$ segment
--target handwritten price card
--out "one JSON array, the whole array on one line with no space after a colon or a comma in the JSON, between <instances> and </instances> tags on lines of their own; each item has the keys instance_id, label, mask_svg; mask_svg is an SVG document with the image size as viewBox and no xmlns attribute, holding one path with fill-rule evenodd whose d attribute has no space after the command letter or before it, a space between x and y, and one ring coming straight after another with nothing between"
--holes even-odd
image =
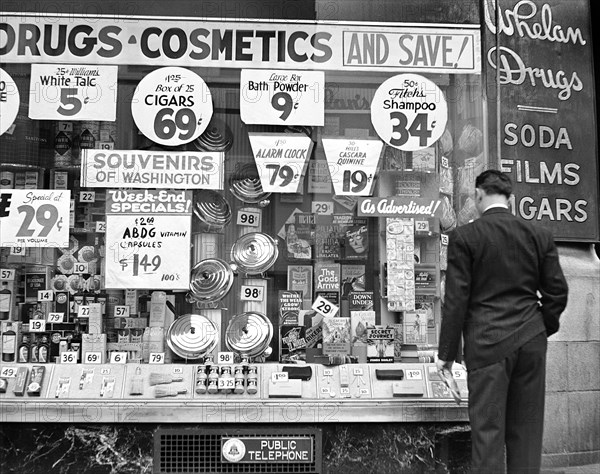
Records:
<instances>
[{"instance_id":1,"label":"handwritten price card","mask_svg":"<svg viewBox=\"0 0 600 474\"><path fill-rule=\"evenodd\" d=\"M192 191L158 190L108 190L106 205L107 216L106 227L107 254L106 259L106 288L115 289L138 289L149 288L184 289L189 288L190 263L191 206Z\"/></svg>"},{"instance_id":2,"label":"handwritten price card","mask_svg":"<svg viewBox=\"0 0 600 474\"><path fill-rule=\"evenodd\" d=\"M200 136L208 126L213 113L212 97L209 88L201 77L191 70L179 67L164 67L151 72L142 79L135 90L132 102L132 113L134 121L141 132L152 141L163 145L176 146L191 142Z\"/></svg>"},{"instance_id":3,"label":"handwritten price card","mask_svg":"<svg viewBox=\"0 0 600 474\"><path fill-rule=\"evenodd\" d=\"M240 115L243 121L247 124L295 125L324 126L324 72L320 71L262 70L254 70L244 69L241 73Z\"/></svg>"},{"instance_id":4,"label":"handwritten price card","mask_svg":"<svg viewBox=\"0 0 600 474\"><path fill-rule=\"evenodd\" d=\"M330 174L336 195L365 196L371 196L375 177L383 144L380 140L369 140L327 139L322 139Z\"/></svg>"},{"instance_id":5,"label":"handwritten price card","mask_svg":"<svg viewBox=\"0 0 600 474\"><path fill-rule=\"evenodd\" d=\"M284 193L297 193L305 174L313 146L313 141L306 134L268 133L248 133L263 190L267 192Z\"/></svg>"},{"instance_id":6,"label":"handwritten price card","mask_svg":"<svg viewBox=\"0 0 600 474\"><path fill-rule=\"evenodd\" d=\"M32 64L31 71L29 107L29 117L33 119L48 120L83 120L114 121L116 117L118 66L75 65Z\"/></svg>"},{"instance_id":7,"label":"handwritten price card","mask_svg":"<svg viewBox=\"0 0 600 474\"><path fill-rule=\"evenodd\" d=\"M442 136L446 126L448 114L447 103L443 93L435 83L425 77L414 74L401 74L392 77L383 82L377 90L371 103L371 120L375 130L381 139L392 147L408 151L414 151L430 147Z\"/></svg>"},{"instance_id":8,"label":"handwritten price card","mask_svg":"<svg viewBox=\"0 0 600 474\"><path fill-rule=\"evenodd\" d=\"M70 191L46 190L11 190L3 190L0 194L0 247L56 247L61 248L69 246L69 221Z\"/></svg>"}]
</instances>

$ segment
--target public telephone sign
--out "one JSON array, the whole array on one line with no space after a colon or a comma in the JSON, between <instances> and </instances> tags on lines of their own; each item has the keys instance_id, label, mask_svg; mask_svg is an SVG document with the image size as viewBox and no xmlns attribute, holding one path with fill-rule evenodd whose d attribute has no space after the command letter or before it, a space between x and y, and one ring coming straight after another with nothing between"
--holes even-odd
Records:
<instances>
[{"instance_id":1,"label":"public telephone sign","mask_svg":"<svg viewBox=\"0 0 600 474\"><path fill-rule=\"evenodd\" d=\"M313 439L308 436L304 436L292 437L284 436L276 437L243 437L235 438L223 437L221 446L222 462L239 463L275 463L279 464L294 463L310 463L314 462L314 456Z\"/></svg>"}]
</instances>

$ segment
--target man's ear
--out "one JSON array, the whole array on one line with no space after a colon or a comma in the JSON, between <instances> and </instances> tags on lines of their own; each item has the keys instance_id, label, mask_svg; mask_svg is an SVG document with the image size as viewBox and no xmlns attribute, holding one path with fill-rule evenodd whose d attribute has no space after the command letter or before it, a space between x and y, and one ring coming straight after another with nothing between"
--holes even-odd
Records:
<instances>
[{"instance_id":1,"label":"man's ear","mask_svg":"<svg viewBox=\"0 0 600 474\"><path fill-rule=\"evenodd\" d=\"M476 188L475 191L475 202L481 202L485 194L485 193L482 189L478 188Z\"/></svg>"}]
</instances>

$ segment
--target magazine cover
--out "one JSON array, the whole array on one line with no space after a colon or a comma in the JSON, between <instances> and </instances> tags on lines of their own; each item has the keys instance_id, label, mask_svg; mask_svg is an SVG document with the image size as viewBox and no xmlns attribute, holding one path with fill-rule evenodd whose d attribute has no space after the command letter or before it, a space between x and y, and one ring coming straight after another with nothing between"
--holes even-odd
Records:
<instances>
[{"instance_id":1,"label":"magazine cover","mask_svg":"<svg viewBox=\"0 0 600 474\"><path fill-rule=\"evenodd\" d=\"M346 317L326 317L322 319L323 337L323 354L328 355L343 356L350 355L351 348L350 325L350 318Z\"/></svg>"},{"instance_id":2,"label":"magazine cover","mask_svg":"<svg viewBox=\"0 0 600 474\"><path fill-rule=\"evenodd\" d=\"M407 344L423 344L427 342L427 310L417 310L415 311L408 311L404 313L404 342Z\"/></svg>"},{"instance_id":3,"label":"magazine cover","mask_svg":"<svg viewBox=\"0 0 600 474\"><path fill-rule=\"evenodd\" d=\"M376 316L374 311L352 311L350 314L352 346L352 355L357 357L359 363L367 363L367 329L375 327Z\"/></svg>"},{"instance_id":4,"label":"magazine cover","mask_svg":"<svg viewBox=\"0 0 600 474\"><path fill-rule=\"evenodd\" d=\"M280 356L279 360L284 363L302 360L302 361L306 360L306 350L307 344L305 336L306 336L306 327L299 325L284 325L280 327Z\"/></svg>"},{"instance_id":5,"label":"magazine cover","mask_svg":"<svg viewBox=\"0 0 600 474\"><path fill-rule=\"evenodd\" d=\"M301 292L303 300L302 305L302 309L310 309L312 302L313 267L310 265L289 265L287 275L287 284L288 290L297 291Z\"/></svg>"},{"instance_id":6,"label":"magazine cover","mask_svg":"<svg viewBox=\"0 0 600 474\"><path fill-rule=\"evenodd\" d=\"M365 265L361 264L345 264L341 266L342 292L342 297L348 297L350 292L354 291L355 292L365 291L366 285L366 274Z\"/></svg>"},{"instance_id":7,"label":"magazine cover","mask_svg":"<svg viewBox=\"0 0 600 474\"><path fill-rule=\"evenodd\" d=\"M356 292L350 292L349 297L349 309L352 313L352 311L374 311L374 307L373 292L369 291L358 291Z\"/></svg>"},{"instance_id":8,"label":"magazine cover","mask_svg":"<svg viewBox=\"0 0 600 474\"><path fill-rule=\"evenodd\" d=\"M376 326L367 329L367 362L372 363L390 363L394 362L394 349L395 331L393 327L385 326Z\"/></svg>"},{"instance_id":9,"label":"magazine cover","mask_svg":"<svg viewBox=\"0 0 600 474\"><path fill-rule=\"evenodd\" d=\"M302 292L289 290L280 290L278 295L279 297L279 325L296 325L301 324L299 316L299 312L302 307Z\"/></svg>"},{"instance_id":10,"label":"magazine cover","mask_svg":"<svg viewBox=\"0 0 600 474\"><path fill-rule=\"evenodd\" d=\"M315 256L317 259L328 260L337 260L341 258L341 252L339 236L340 232L340 226L334 223L333 215L320 215L316 217L315 232Z\"/></svg>"}]
</instances>

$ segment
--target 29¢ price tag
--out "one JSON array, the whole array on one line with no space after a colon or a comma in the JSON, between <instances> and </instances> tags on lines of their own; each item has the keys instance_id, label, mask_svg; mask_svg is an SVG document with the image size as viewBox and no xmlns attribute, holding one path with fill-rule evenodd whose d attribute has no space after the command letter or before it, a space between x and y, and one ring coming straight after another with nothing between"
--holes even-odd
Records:
<instances>
[{"instance_id":1,"label":"29\u00a2 price tag","mask_svg":"<svg viewBox=\"0 0 600 474\"><path fill-rule=\"evenodd\" d=\"M0 280L5 281L14 281L15 277L15 270L13 269L0 269Z\"/></svg>"},{"instance_id":2,"label":"29\u00a2 price tag","mask_svg":"<svg viewBox=\"0 0 600 474\"><path fill-rule=\"evenodd\" d=\"M422 232L427 233L430 231L430 227L429 222L428 220L416 220L415 223L415 232Z\"/></svg>"},{"instance_id":3,"label":"29\u00a2 price tag","mask_svg":"<svg viewBox=\"0 0 600 474\"><path fill-rule=\"evenodd\" d=\"M288 372L284 372L276 371L278 372L274 372L271 374L271 378L272 382L276 383L277 382L288 381L289 377L289 376Z\"/></svg>"},{"instance_id":4,"label":"29\u00a2 price tag","mask_svg":"<svg viewBox=\"0 0 600 474\"><path fill-rule=\"evenodd\" d=\"M234 353L232 352L218 352L217 359L217 363L220 364L225 364L225 365L234 363Z\"/></svg>"},{"instance_id":5,"label":"29\u00a2 price tag","mask_svg":"<svg viewBox=\"0 0 600 474\"><path fill-rule=\"evenodd\" d=\"M320 295L314 302L312 306L312 309L326 317L333 317L339 311L339 307L334 304Z\"/></svg>"},{"instance_id":6,"label":"29\u00a2 price tag","mask_svg":"<svg viewBox=\"0 0 600 474\"><path fill-rule=\"evenodd\" d=\"M127 352L121 351L115 351L110 353L110 363L113 364L125 364L127 361Z\"/></svg>"},{"instance_id":7,"label":"29\u00a2 price tag","mask_svg":"<svg viewBox=\"0 0 600 474\"><path fill-rule=\"evenodd\" d=\"M87 364L98 364L102 363L102 353L93 351L91 352L85 352L83 362Z\"/></svg>"},{"instance_id":8,"label":"29\u00a2 price tag","mask_svg":"<svg viewBox=\"0 0 600 474\"><path fill-rule=\"evenodd\" d=\"M164 352L160 353L150 353L148 362L150 363L148 364L164 364L165 362L165 357Z\"/></svg>"},{"instance_id":9,"label":"29\u00a2 price tag","mask_svg":"<svg viewBox=\"0 0 600 474\"><path fill-rule=\"evenodd\" d=\"M17 368L15 367L9 367L5 366L0 369L0 377L5 378L13 378L15 377L17 372Z\"/></svg>"},{"instance_id":10,"label":"29\u00a2 price tag","mask_svg":"<svg viewBox=\"0 0 600 474\"><path fill-rule=\"evenodd\" d=\"M241 301L263 301L264 297L264 288L260 286L248 286L242 285L241 290Z\"/></svg>"},{"instance_id":11,"label":"29\u00a2 price tag","mask_svg":"<svg viewBox=\"0 0 600 474\"><path fill-rule=\"evenodd\" d=\"M47 322L50 323L62 323L64 320L64 312L49 312L47 318Z\"/></svg>"},{"instance_id":12,"label":"29\u00a2 price tag","mask_svg":"<svg viewBox=\"0 0 600 474\"><path fill-rule=\"evenodd\" d=\"M333 201L313 201L311 204L311 212L315 214L324 215L332 215L334 211L334 205Z\"/></svg>"},{"instance_id":13,"label":"29\u00a2 price tag","mask_svg":"<svg viewBox=\"0 0 600 474\"><path fill-rule=\"evenodd\" d=\"M54 299L54 291L52 290L38 290L38 294L37 299L40 302L46 302L53 301Z\"/></svg>"},{"instance_id":14,"label":"29\u00a2 price tag","mask_svg":"<svg viewBox=\"0 0 600 474\"><path fill-rule=\"evenodd\" d=\"M46 330L46 320L30 320L29 323L29 331L38 333L41 332L45 332Z\"/></svg>"},{"instance_id":15,"label":"29\u00a2 price tag","mask_svg":"<svg viewBox=\"0 0 600 474\"><path fill-rule=\"evenodd\" d=\"M119 317L128 318L130 314L130 307L127 305L118 305L114 307L114 316L115 318Z\"/></svg>"},{"instance_id":16,"label":"29\u00a2 price tag","mask_svg":"<svg viewBox=\"0 0 600 474\"><path fill-rule=\"evenodd\" d=\"M106 222L104 221L96 221L95 226L95 232L98 233L105 233L106 231Z\"/></svg>"},{"instance_id":17,"label":"29\u00a2 price tag","mask_svg":"<svg viewBox=\"0 0 600 474\"><path fill-rule=\"evenodd\" d=\"M191 142L200 136L208 126L213 113L212 99L209 88L201 77L189 69L178 67L163 67L149 73L140 81L134 93L132 104L132 112L133 118L140 131L154 142L164 145L175 146Z\"/></svg>"},{"instance_id":18,"label":"29\u00a2 price tag","mask_svg":"<svg viewBox=\"0 0 600 474\"><path fill-rule=\"evenodd\" d=\"M77 362L77 352L73 351L65 351L60 354L60 363L63 364L76 364Z\"/></svg>"},{"instance_id":19,"label":"29\u00a2 price tag","mask_svg":"<svg viewBox=\"0 0 600 474\"><path fill-rule=\"evenodd\" d=\"M236 221L237 225L242 225L252 227L260 227L261 221L261 212L257 210L256 211L244 210L243 209L238 211Z\"/></svg>"}]
</instances>

